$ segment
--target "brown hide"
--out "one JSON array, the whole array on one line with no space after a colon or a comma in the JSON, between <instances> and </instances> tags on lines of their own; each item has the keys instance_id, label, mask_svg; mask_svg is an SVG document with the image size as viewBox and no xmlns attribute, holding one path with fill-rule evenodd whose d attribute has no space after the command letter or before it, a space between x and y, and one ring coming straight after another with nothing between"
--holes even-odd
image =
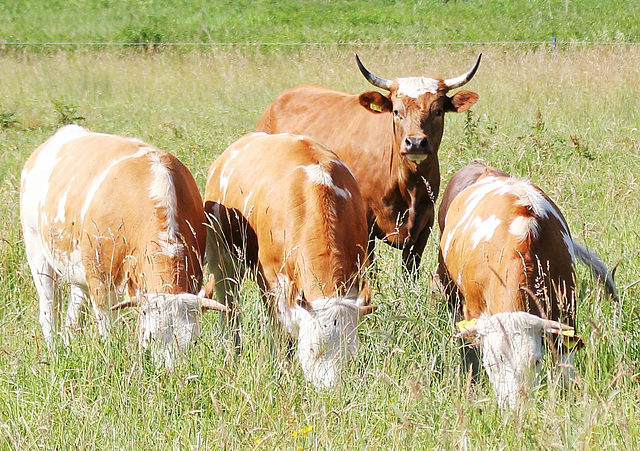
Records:
<instances>
[{"instance_id":1,"label":"brown hide","mask_svg":"<svg viewBox=\"0 0 640 451\"><path fill-rule=\"evenodd\" d=\"M474 162L455 174L445 191L439 213L439 220L442 231L438 272L452 308L468 320L476 318L482 313L490 315L501 312L524 311L573 326L575 319L575 278L571 251L567 243L570 237L567 225L558 208L539 188L524 181L531 191L538 193L548 214L538 215L513 194L498 194L494 191L475 197L490 179L499 183L511 180L517 182L502 171ZM474 221L485 221L493 216L501 221L489 239L480 239L474 247L474 233L479 233L479 229L473 227ZM510 226L531 220L532 227L524 239L510 232Z\"/></svg>"},{"instance_id":2,"label":"brown hide","mask_svg":"<svg viewBox=\"0 0 640 451\"><path fill-rule=\"evenodd\" d=\"M437 153L443 133L445 112L463 112L475 103L479 95L470 91L460 91L450 98L446 96L447 89L441 79L433 79L438 92L426 92L415 98L399 93L397 79L390 84L390 92L387 97L377 92L369 92L359 95L344 93L317 86L307 85L294 88L281 93L264 111L255 130L270 133L286 132L307 135L321 142L333 150L352 171L359 185L365 205L371 238L378 238L397 248L402 248L405 267L411 271L417 268L434 220L434 204L439 192L440 176Z\"/></svg>"},{"instance_id":3,"label":"brown hide","mask_svg":"<svg viewBox=\"0 0 640 451\"><path fill-rule=\"evenodd\" d=\"M89 133L62 146L58 154L60 160L52 169L45 201L39 213L42 239L59 262L66 262L72 252L80 250L89 291L100 307L107 308L105 294L115 289L125 289L131 296L139 292L194 293L200 284L202 275L200 259L204 252L206 235L201 197L194 180L187 168L172 155L135 140L109 135ZM150 187L153 182L152 159L157 159L166 169L175 188L177 232L180 245L173 243L178 251L170 255L163 251L162 244L166 239L167 210L150 198ZM49 143L47 140L28 160L24 171L29 171ZM56 220L58 208L65 204L64 220Z\"/></svg>"},{"instance_id":4,"label":"brown hide","mask_svg":"<svg viewBox=\"0 0 640 451\"><path fill-rule=\"evenodd\" d=\"M240 264L257 270L259 282L264 293L272 291L279 274L285 274L293 284L292 294L302 293L306 301L311 302L319 298L357 293L361 285L360 270L366 257L367 235L365 213L357 183L345 165L331 152L317 143L299 136L252 134L242 138L228 148L210 167L205 195L205 210L214 221L220 221L229 250L237 256Z\"/></svg>"}]
</instances>

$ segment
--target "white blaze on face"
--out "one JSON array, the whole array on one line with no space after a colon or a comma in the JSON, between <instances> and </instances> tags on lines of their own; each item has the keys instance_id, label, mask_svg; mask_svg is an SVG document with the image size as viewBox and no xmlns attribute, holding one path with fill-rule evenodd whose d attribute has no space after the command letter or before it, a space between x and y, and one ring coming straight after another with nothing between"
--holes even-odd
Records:
<instances>
[{"instance_id":1,"label":"white blaze on face","mask_svg":"<svg viewBox=\"0 0 640 451\"><path fill-rule=\"evenodd\" d=\"M401 77L396 79L398 86L397 94L407 96L413 98L417 98L426 93L436 94L438 90L439 81L435 79L427 77Z\"/></svg>"},{"instance_id":2,"label":"white blaze on face","mask_svg":"<svg viewBox=\"0 0 640 451\"><path fill-rule=\"evenodd\" d=\"M178 353L182 351L193 341L199 337L200 333L201 303L199 298L195 295L186 293L180 294L148 294L143 299L139 316L138 331L139 346L141 350L150 349L153 360L159 365L164 363L165 367L172 367Z\"/></svg>"},{"instance_id":3,"label":"white blaze on face","mask_svg":"<svg viewBox=\"0 0 640 451\"><path fill-rule=\"evenodd\" d=\"M298 357L306 379L319 388L332 388L338 383L343 365L356 355L359 344L357 333L357 327L361 314L361 308L364 304L364 299L355 297L318 299L311 302L311 308L307 310L296 303L292 308L288 303L289 291L289 279L281 273L278 277L278 286L275 291L279 317L284 327L298 343Z\"/></svg>"},{"instance_id":4,"label":"white blaze on face","mask_svg":"<svg viewBox=\"0 0 640 451\"><path fill-rule=\"evenodd\" d=\"M525 312L503 312L491 316L481 315L476 322L478 333L481 339L483 365L495 392L500 406L514 408L523 395L531 391L537 385L541 368L542 348L541 349L542 322L540 318Z\"/></svg>"}]
</instances>

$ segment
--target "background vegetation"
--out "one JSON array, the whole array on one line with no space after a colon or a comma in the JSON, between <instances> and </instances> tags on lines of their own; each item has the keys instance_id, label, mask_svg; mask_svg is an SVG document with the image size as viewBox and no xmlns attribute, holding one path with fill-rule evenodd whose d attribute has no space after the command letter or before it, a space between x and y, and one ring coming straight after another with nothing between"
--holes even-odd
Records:
<instances>
[{"instance_id":1,"label":"background vegetation","mask_svg":"<svg viewBox=\"0 0 640 451\"><path fill-rule=\"evenodd\" d=\"M204 21L211 33L214 16L232 40L285 40L351 40L346 31L360 27L375 44L303 46L231 46L187 51L89 48L71 51L7 47L0 51L0 374L0 449L253 449L458 449L591 449L598 448L638 449L640 442L640 331L640 232L638 227L640 152L640 48L634 45L562 46L555 52L548 46L487 45L447 46L396 45L391 40L416 40L407 27L409 2L371 2L347 9L344 2L257 2L255 9L237 1ZM47 352L38 322L37 298L25 257L19 223L18 195L20 171L28 155L63 123L76 122L96 131L134 136L175 153L192 170L202 189L208 166L224 148L254 126L262 109L282 90L301 83L315 83L354 93L370 89L354 65L354 50L371 70L384 77L428 73L451 76L468 69L478 52L485 54L479 72L468 87L481 95L469 114L449 115L440 154L443 182L474 158L537 182L561 207L577 240L596 250L611 267L616 264L622 307L615 322L612 304L583 269L579 270L578 328L588 343L577 359L578 378L574 387L563 391L547 380L552 367L545 365L545 383L523 410L501 413L486 381L471 387L461 375L451 316L431 275L436 263L437 233L430 241L418 281L403 280L397 252L378 245L380 271L373 275L377 310L360 325L361 349L340 390L325 393L309 386L280 336L272 328L252 283L242 292L245 346L241 358L230 358L214 314L205 316L204 336L173 372L155 369L146 355L139 355L133 334L135 315L124 316L109 339L101 340L90 323L70 348ZM11 27L1 29L12 40L129 40L120 34L127 24L159 21L165 39L194 40L200 23L189 19L221 2L53 2L49 3L8 1L0 6ZM588 2L449 2L415 2L416 11L437 11L438 25L466 23L478 29L463 39L482 41L503 27L505 39L545 40L557 17L582 14ZM635 3L625 3L623 15L615 10L620 3L603 1L599 8L614 8L591 22L599 26L575 26L576 39L597 39L596 28L607 31L611 44L618 32L626 39L637 39L638 12ZM516 33L527 24L541 31L522 37ZM296 19L278 35L277 26L288 17ZM386 28L394 16L402 19L399 26ZM460 26L450 39L463 40ZM247 27L249 16L263 26ZM496 20L498 9L513 10ZM336 22L320 19L332 13ZM230 22L243 24L233 32ZM343 16L333 12L342 4Z\"/></svg>"},{"instance_id":2,"label":"background vegetation","mask_svg":"<svg viewBox=\"0 0 640 451\"><path fill-rule=\"evenodd\" d=\"M134 42L147 43L170 42L226 43L233 42L382 42L519 41L550 41L554 35L562 41L637 42L640 38L640 3L621 0L517 0L513 1L493 0L318 0L178 0L164 1L142 0L5 0L0 5L0 41L23 42Z\"/></svg>"}]
</instances>

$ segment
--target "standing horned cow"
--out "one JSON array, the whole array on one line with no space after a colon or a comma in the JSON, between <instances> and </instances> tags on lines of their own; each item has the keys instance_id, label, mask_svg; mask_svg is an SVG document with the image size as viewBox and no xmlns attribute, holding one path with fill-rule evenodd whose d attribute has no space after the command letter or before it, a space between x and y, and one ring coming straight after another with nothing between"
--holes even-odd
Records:
<instances>
[{"instance_id":1,"label":"standing horned cow","mask_svg":"<svg viewBox=\"0 0 640 451\"><path fill-rule=\"evenodd\" d=\"M444 128L444 116L446 112L464 112L478 100L478 94L467 90L460 91L449 97L447 93L468 83L475 74L480 62L480 54L469 72L454 78L408 77L386 80L371 74L362 64L356 55L356 61L363 75L371 84L388 92L387 96L375 91L354 95L311 85L300 86L281 93L265 110L259 120L256 130L271 133L288 132L310 136L332 149L352 171L359 185L365 205L370 236L369 253L376 237L402 250L405 269L413 273L418 266L434 221L434 205L439 192L440 178L438 151Z\"/></svg>"}]
</instances>

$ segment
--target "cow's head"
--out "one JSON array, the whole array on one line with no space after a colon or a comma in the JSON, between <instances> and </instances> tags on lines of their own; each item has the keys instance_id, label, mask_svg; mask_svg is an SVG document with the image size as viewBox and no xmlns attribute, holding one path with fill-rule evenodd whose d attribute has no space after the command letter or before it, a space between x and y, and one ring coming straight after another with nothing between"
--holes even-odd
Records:
<instances>
[{"instance_id":1,"label":"cow's head","mask_svg":"<svg viewBox=\"0 0 640 451\"><path fill-rule=\"evenodd\" d=\"M543 334L556 334L573 336L573 328L556 321L546 320L526 312L519 312L503 312L489 316L482 314L473 325L465 328L460 332L459 336L469 339L479 339L482 352L482 361L487 374L497 396L498 404L503 408L507 407L515 408L519 400L538 385L542 362L542 350L541 343Z\"/></svg>"},{"instance_id":2,"label":"cow's head","mask_svg":"<svg viewBox=\"0 0 640 451\"><path fill-rule=\"evenodd\" d=\"M227 307L213 300L187 293L176 294L154 293L130 298L110 308L114 310L129 307L138 307L140 311L138 322L138 342L141 350L150 349L153 360L158 364L164 363L165 367L172 368L176 355L200 336L200 318L203 311L209 309L223 311L228 311Z\"/></svg>"},{"instance_id":3,"label":"cow's head","mask_svg":"<svg viewBox=\"0 0 640 451\"><path fill-rule=\"evenodd\" d=\"M357 352L359 345L357 326L362 315L369 313L377 308L370 305L371 292L368 283L364 283L362 289L353 296L320 298L310 302L304 299L304 293L296 293L287 277L279 274L279 286L277 296L279 317L286 329L297 342L298 348L298 357L306 379L319 388L330 388L335 386L339 381L343 365L353 358Z\"/></svg>"},{"instance_id":4,"label":"cow's head","mask_svg":"<svg viewBox=\"0 0 640 451\"><path fill-rule=\"evenodd\" d=\"M454 78L444 80L439 78L421 77L406 77L389 80L378 77L370 73L363 65L356 54L356 61L360 70L366 79L373 85L390 92L387 97L375 91L367 92L360 95L359 100L363 107L374 113L392 112L394 124L395 145L400 154L418 164L432 157L436 157L443 133L444 125L444 113L449 112L464 112L478 100L478 93L466 90L459 91L450 97L446 95L450 90L461 87L471 80L477 70L481 57L481 53L472 68L464 74Z\"/></svg>"}]
</instances>

